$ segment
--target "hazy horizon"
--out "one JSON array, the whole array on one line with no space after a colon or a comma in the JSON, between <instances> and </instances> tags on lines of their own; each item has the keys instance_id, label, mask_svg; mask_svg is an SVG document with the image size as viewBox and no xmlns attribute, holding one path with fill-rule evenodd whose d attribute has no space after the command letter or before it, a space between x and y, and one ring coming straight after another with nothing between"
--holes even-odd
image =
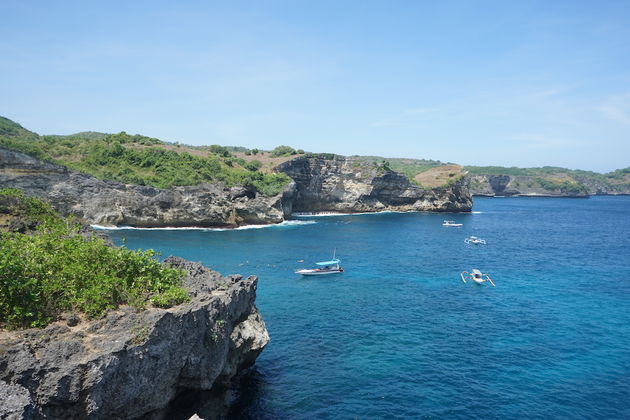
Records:
<instances>
[{"instance_id":1,"label":"hazy horizon","mask_svg":"<svg viewBox=\"0 0 630 420\"><path fill-rule=\"evenodd\" d=\"M613 1L599 3L572 1L518 3L457 1L440 4L409 1L356 3L350 2L231 2L227 4L148 2L94 4L66 1L53 3L10 0L0 4L3 23L0 32L0 114L40 134L70 134L83 131L136 133L189 145L217 144L270 150L281 144L315 152L438 160L466 165L535 167L554 166L605 172L630 166L630 42L630 3Z\"/></svg>"}]
</instances>

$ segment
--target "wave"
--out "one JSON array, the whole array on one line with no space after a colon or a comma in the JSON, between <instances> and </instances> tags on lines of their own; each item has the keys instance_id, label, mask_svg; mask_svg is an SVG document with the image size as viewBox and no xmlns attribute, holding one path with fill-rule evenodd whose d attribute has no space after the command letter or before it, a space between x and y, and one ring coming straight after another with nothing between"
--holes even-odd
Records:
<instances>
[{"instance_id":1,"label":"wave","mask_svg":"<svg viewBox=\"0 0 630 420\"><path fill-rule=\"evenodd\" d=\"M405 211L383 210L385 211L363 212L346 213L338 212L298 212L292 213L292 217L304 218L321 217L329 217L348 216L369 215L388 214L392 214L421 213L418 211Z\"/></svg>"},{"instance_id":2,"label":"wave","mask_svg":"<svg viewBox=\"0 0 630 420\"><path fill-rule=\"evenodd\" d=\"M106 226L94 224L90 225L93 229L110 231L117 230L131 230L154 231L223 231L246 230L255 229L291 227L303 225L308 225L318 223L315 221L310 221L290 220L289 221L285 221L276 224L258 225L246 225L233 228L217 228L195 227L156 227L150 228L144 227L122 226Z\"/></svg>"}]
</instances>

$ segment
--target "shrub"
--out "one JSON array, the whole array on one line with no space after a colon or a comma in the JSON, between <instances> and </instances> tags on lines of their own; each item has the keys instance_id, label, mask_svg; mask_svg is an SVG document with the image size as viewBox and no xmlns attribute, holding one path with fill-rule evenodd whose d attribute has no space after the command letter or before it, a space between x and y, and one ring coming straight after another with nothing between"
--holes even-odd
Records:
<instances>
[{"instance_id":1,"label":"shrub","mask_svg":"<svg viewBox=\"0 0 630 420\"><path fill-rule=\"evenodd\" d=\"M278 174L270 174L266 176L259 179L253 180L250 184L258 190L262 194L269 197L276 195L282 192L286 184L290 183L290 178L285 174L280 173Z\"/></svg>"},{"instance_id":2,"label":"shrub","mask_svg":"<svg viewBox=\"0 0 630 420\"><path fill-rule=\"evenodd\" d=\"M180 303L188 299L186 291L180 288L183 275L182 271L165 266L156 260L154 250L134 251L123 248L113 248L106 245L103 240L94 236L86 237L79 234L79 226L70 219L49 217L46 204L41 202L32 208L45 210L36 231L31 235L12 232L0 234L0 327L11 328L42 327L55 320L63 311L81 311L91 318L98 317L121 304L129 304L140 309L155 297L156 305L165 306Z\"/></svg>"},{"instance_id":3,"label":"shrub","mask_svg":"<svg viewBox=\"0 0 630 420\"><path fill-rule=\"evenodd\" d=\"M252 160L252 161L245 163L244 167L249 170L252 171L256 171L262 167L262 162L261 162L258 160Z\"/></svg>"},{"instance_id":4,"label":"shrub","mask_svg":"<svg viewBox=\"0 0 630 420\"><path fill-rule=\"evenodd\" d=\"M273 157L280 157L293 155L297 153L294 149L289 146L286 146L282 145L277 147L272 150L271 155Z\"/></svg>"}]
</instances>

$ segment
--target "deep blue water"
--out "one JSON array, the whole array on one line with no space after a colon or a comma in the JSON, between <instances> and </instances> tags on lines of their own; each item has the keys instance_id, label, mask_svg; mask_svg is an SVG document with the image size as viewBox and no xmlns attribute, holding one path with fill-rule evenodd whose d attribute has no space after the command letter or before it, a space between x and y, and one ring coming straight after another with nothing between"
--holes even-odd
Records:
<instances>
[{"instance_id":1,"label":"deep blue water","mask_svg":"<svg viewBox=\"0 0 630 420\"><path fill-rule=\"evenodd\" d=\"M310 224L232 231L166 231L122 230L110 232L118 244L124 238L129 248L150 248L201 262L225 274L257 274L260 278L257 303L264 317L272 340L253 368L242 380L243 390L231 409L232 418L290 419L391 418L630 418L630 197L595 197L588 199L475 198L474 214L382 214L309 218ZM347 272L329 277L301 278L292 271L331 256L334 247ZM458 273L475 267L492 274L497 286L462 283ZM487 246L466 246L463 241L468 234L485 238ZM445 217L465 224L461 229L440 226Z\"/></svg>"}]
</instances>

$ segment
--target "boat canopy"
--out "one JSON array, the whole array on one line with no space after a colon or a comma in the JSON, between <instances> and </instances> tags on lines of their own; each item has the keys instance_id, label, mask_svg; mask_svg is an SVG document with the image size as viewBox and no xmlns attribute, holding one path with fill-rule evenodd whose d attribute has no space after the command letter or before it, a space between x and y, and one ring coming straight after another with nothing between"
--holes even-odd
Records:
<instances>
[{"instance_id":1,"label":"boat canopy","mask_svg":"<svg viewBox=\"0 0 630 420\"><path fill-rule=\"evenodd\" d=\"M316 264L320 266L327 266L332 265L339 264L340 260L338 259L333 259L333 260L321 262L317 262Z\"/></svg>"}]
</instances>

